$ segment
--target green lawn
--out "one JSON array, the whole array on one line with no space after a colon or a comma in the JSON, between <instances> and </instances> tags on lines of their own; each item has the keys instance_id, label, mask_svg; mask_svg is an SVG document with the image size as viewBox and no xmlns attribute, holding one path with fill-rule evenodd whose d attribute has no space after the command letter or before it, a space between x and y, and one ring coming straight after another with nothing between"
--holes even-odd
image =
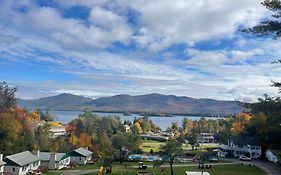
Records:
<instances>
[{"instance_id":1,"label":"green lawn","mask_svg":"<svg viewBox=\"0 0 281 175\"><path fill-rule=\"evenodd\" d=\"M253 166L245 165L233 164L231 165L214 165L213 164L212 169L204 169L206 170L203 170L208 172L212 175L266 175L266 173L261 169L257 167ZM134 167L135 166L139 164L136 162L126 162L122 165L118 162L114 162L113 165L112 175L134 175L140 170ZM196 167L198 166L182 166L180 167L174 166L174 169L175 175L184 175L186 170L187 171L199 171L201 170ZM169 175L170 171L169 167L164 167L162 168L149 168L145 171L150 171L155 173L157 175ZM100 165L84 165L76 168L76 169L83 170L95 170L99 169ZM44 175L60 175L59 171L57 172L49 172ZM95 175L98 173L89 173L87 174L83 174L86 175ZM124 165L125 163L127 166L127 173ZM152 163L148 162L144 164L148 165ZM72 170L67 170L70 171Z\"/></svg>"},{"instance_id":2,"label":"green lawn","mask_svg":"<svg viewBox=\"0 0 281 175\"><path fill-rule=\"evenodd\" d=\"M161 142L149 140L143 140L143 144L142 142L140 149L141 148L144 152L149 153L151 149L155 152L157 152L161 150L162 149L160 149L162 145L165 145L165 142Z\"/></svg>"},{"instance_id":3,"label":"green lawn","mask_svg":"<svg viewBox=\"0 0 281 175\"><path fill-rule=\"evenodd\" d=\"M145 153L149 153L151 149L155 152L161 151L161 146L165 145L165 142L160 142L151 140L147 140L143 139L142 142L141 146L140 147ZM218 144L214 144L216 143L212 144L204 144L199 147L199 149L195 150L191 150L192 148L192 146L188 144L183 146L183 149L186 150L190 150L194 153L197 154L195 153L203 152L207 149L212 148L218 148Z\"/></svg>"},{"instance_id":4,"label":"green lawn","mask_svg":"<svg viewBox=\"0 0 281 175\"><path fill-rule=\"evenodd\" d=\"M249 166L243 165L245 166L237 165L217 165L212 167L212 169L204 169L206 170L203 170L208 172L212 175L267 175L264 171L257 167ZM128 166L127 173L124 166L120 166L114 165L113 168L112 175L135 175L139 170L137 168L129 167ZM193 166L194 167L174 167L174 169L175 175L184 175L186 170L187 171L200 171L198 168ZM167 167L163 168L165 169L157 168L149 168L145 171L150 171L154 172L157 175L169 175L171 170ZM90 173L88 174L84 174L87 175L93 175L97 173Z\"/></svg>"}]
</instances>

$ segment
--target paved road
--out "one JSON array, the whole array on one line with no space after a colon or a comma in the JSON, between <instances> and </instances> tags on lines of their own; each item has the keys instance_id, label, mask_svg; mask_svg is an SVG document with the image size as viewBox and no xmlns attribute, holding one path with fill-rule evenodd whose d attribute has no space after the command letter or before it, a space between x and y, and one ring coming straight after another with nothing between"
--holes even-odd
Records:
<instances>
[{"instance_id":1,"label":"paved road","mask_svg":"<svg viewBox=\"0 0 281 175\"><path fill-rule=\"evenodd\" d=\"M61 175L78 175L92 173L96 173L99 171L97 170L61 170L63 171L59 171Z\"/></svg>"},{"instance_id":2,"label":"paved road","mask_svg":"<svg viewBox=\"0 0 281 175\"><path fill-rule=\"evenodd\" d=\"M249 161L241 161L237 159L226 159L232 162L237 163L252 164L263 169L263 170L267 172L268 175L281 175L281 167L273 163L267 161L259 160L254 160L247 162Z\"/></svg>"}]
</instances>

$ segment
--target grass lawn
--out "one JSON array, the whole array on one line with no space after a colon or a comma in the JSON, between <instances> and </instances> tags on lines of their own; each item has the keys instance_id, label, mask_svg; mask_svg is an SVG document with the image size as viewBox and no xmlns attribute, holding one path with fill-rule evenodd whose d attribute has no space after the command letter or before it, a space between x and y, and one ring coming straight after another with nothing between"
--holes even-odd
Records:
<instances>
[{"instance_id":1,"label":"grass lawn","mask_svg":"<svg viewBox=\"0 0 281 175\"><path fill-rule=\"evenodd\" d=\"M155 152L161 151L161 146L165 145L165 142L160 142L151 140L147 140L143 139L142 142L141 146L140 147L145 153L149 153L151 149ZM183 149L186 150L190 150L196 154L196 153L203 152L207 149L212 148L218 148L218 144L214 143L212 144L205 144L201 145L199 149L197 150L191 150L192 148L193 147L189 144L183 146Z\"/></svg>"},{"instance_id":2,"label":"grass lawn","mask_svg":"<svg viewBox=\"0 0 281 175\"><path fill-rule=\"evenodd\" d=\"M144 152L149 153L151 149L155 152L157 152L161 150L160 147L163 145L165 145L165 142L161 142L149 140L142 140L143 142L140 147Z\"/></svg>"},{"instance_id":3,"label":"grass lawn","mask_svg":"<svg viewBox=\"0 0 281 175\"><path fill-rule=\"evenodd\" d=\"M203 170L208 172L212 175L267 175L264 171L257 167L249 166L243 165L245 166L237 165L216 165L211 167L213 168ZM134 175L139 171L141 171L136 168L127 166L128 168L126 173L125 167L120 165L113 165L112 175ZM185 171L200 171L197 167L193 166L192 167L188 166L184 167L174 167L174 169L175 175L181 175L185 174ZM151 171L155 173L157 175L169 175L170 171L169 167L165 167L164 170L159 168L149 168L145 171ZM97 173L90 173L88 174L84 174L87 175L93 175Z\"/></svg>"}]
</instances>

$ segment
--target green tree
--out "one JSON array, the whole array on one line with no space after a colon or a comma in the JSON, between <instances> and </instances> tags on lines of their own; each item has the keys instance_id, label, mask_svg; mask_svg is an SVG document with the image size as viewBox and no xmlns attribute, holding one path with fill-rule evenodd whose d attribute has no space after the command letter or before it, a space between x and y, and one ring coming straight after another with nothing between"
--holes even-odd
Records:
<instances>
[{"instance_id":1,"label":"green tree","mask_svg":"<svg viewBox=\"0 0 281 175\"><path fill-rule=\"evenodd\" d=\"M259 24L253 27L244 29L243 28L242 32L250 33L260 37L272 37L273 39L277 39L281 37L281 1L279 0L264 0L261 4L267 8L270 12L272 12L271 18L267 18L259 23ZM280 92L281 90L281 83L279 82L273 82L272 86L274 87L278 87ZM273 63L281 63L281 59L279 59L272 62Z\"/></svg>"},{"instance_id":2,"label":"green tree","mask_svg":"<svg viewBox=\"0 0 281 175\"><path fill-rule=\"evenodd\" d=\"M10 86L5 82L0 82L0 112L2 112L10 108L12 108L16 106L16 100L15 93L17 90L17 88L16 87L12 87Z\"/></svg>"},{"instance_id":3,"label":"green tree","mask_svg":"<svg viewBox=\"0 0 281 175\"><path fill-rule=\"evenodd\" d=\"M172 175L174 175L173 166L174 160L177 155L181 155L183 152L182 147L182 143L178 141L174 140L171 140L169 141L162 147L163 151L163 153L169 157L170 173Z\"/></svg>"},{"instance_id":4,"label":"green tree","mask_svg":"<svg viewBox=\"0 0 281 175\"><path fill-rule=\"evenodd\" d=\"M259 24L251 28L244 29L241 31L254 34L258 36L270 36L276 39L281 37L281 1L279 0L264 0L261 4L266 7L266 8L272 12L273 12L272 17L271 19L266 19L264 20Z\"/></svg>"},{"instance_id":5,"label":"green tree","mask_svg":"<svg viewBox=\"0 0 281 175\"><path fill-rule=\"evenodd\" d=\"M179 127L177 122L172 122L171 127L172 130L174 131L178 131Z\"/></svg>"},{"instance_id":6,"label":"green tree","mask_svg":"<svg viewBox=\"0 0 281 175\"><path fill-rule=\"evenodd\" d=\"M10 113L0 113L0 152L5 154L9 154L14 153L14 151L20 150L21 145L19 145L17 141L20 139L21 130L22 128L20 124L17 120L15 115L13 113L9 112Z\"/></svg>"}]
</instances>

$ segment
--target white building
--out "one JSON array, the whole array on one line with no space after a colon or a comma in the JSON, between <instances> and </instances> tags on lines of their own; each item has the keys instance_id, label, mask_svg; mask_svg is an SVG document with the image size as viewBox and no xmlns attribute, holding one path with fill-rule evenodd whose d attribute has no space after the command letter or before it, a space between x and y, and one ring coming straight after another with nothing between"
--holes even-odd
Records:
<instances>
[{"instance_id":1,"label":"white building","mask_svg":"<svg viewBox=\"0 0 281 175\"><path fill-rule=\"evenodd\" d=\"M128 125L124 125L125 131L126 133L131 132L131 127Z\"/></svg>"},{"instance_id":2,"label":"white building","mask_svg":"<svg viewBox=\"0 0 281 175\"><path fill-rule=\"evenodd\" d=\"M84 164L88 163L91 160L92 156L93 152L92 152L85 148L81 147L82 148L79 148L68 153L69 156L70 154L70 161L71 163Z\"/></svg>"},{"instance_id":3,"label":"white building","mask_svg":"<svg viewBox=\"0 0 281 175\"><path fill-rule=\"evenodd\" d=\"M4 171L4 165L7 163L3 162L3 154L0 154L0 175L3 175Z\"/></svg>"},{"instance_id":4,"label":"white building","mask_svg":"<svg viewBox=\"0 0 281 175\"><path fill-rule=\"evenodd\" d=\"M220 157L238 157L245 154L250 153L251 158L258 158L261 156L262 152L261 146L252 138L250 137L243 137L239 136L237 137L233 137L229 139L228 140L228 145L219 145L219 149L218 154Z\"/></svg>"},{"instance_id":5,"label":"white building","mask_svg":"<svg viewBox=\"0 0 281 175\"><path fill-rule=\"evenodd\" d=\"M4 162L5 160L6 164L4 167L4 172L5 174L18 175L23 175L28 174L28 173L38 169L40 165L40 158L36 155L35 155L28 151L24 151L26 152L23 152L11 155L5 157Z\"/></svg>"},{"instance_id":6,"label":"white building","mask_svg":"<svg viewBox=\"0 0 281 175\"><path fill-rule=\"evenodd\" d=\"M66 130L64 126L52 126L53 127L50 127L49 131L50 133L50 137L54 138L60 136L65 136L67 134Z\"/></svg>"},{"instance_id":7,"label":"white building","mask_svg":"<svg viewBox=\"0 0 281 175\"><path fill-rule=\"evenodd\" d=\"M279 159L278 161L278 155L277 157L279 151L280 153L279 152L280 156L281 154L280 155L281 152L280 151L267 149L265 153L266 155L266 159L267 157L268 161L275 163L278 163Z\"/></svg>"},{"instance_id":8,"label":"white building","mask_svg":"<svg viewBox=\"0 0 281 175\"><path fill-rule=\"evenodd\" d=\"M41 160L41 164L40 167L45 167L52 170L59 170L68 166L70 162L70 156L68 154L64 153L57 153L45 152L41 152L40 151L39 156Z\"/></svg>"},{"instance_id":9,"label":"white building","mask_svg":"<svg viewBox=\"0 0 281 175\"><path fill-rule=\"evenodd\" d=\"M211 133L201 133L199 137L199 138L198 142L201 143L214 143L214 135Z\"/></svg>"}]
</instances>

